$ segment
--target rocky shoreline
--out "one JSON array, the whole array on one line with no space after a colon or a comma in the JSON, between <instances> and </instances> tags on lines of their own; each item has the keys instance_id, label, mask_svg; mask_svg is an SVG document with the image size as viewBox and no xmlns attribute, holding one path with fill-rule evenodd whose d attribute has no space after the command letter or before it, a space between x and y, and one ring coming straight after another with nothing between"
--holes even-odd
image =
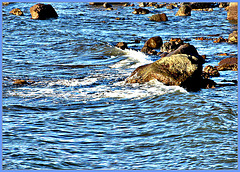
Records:
<instances>
[{"instance_id":1,"label":"rocky shoreline","mask_svg":"<svg viewBox=\"0 0 240 172\"><path fill-rule=\"evenodd\" d=\"M197 91L203 88L214 88L218 86L225 86L226 84L218 84L209 78L213 77L220 77L219 71L226 70L238 71L238 59L234 57L229 57L220 61L219 62L218 66L206 66L203 70L203 66L206 56L204 55L199 55L196 48L188 43L188 40L183 40L179 38L171 38L168 42L163 42L161 35L158 35L148 39L140 51L149 55L158 55L160 59L152 63L139 67L126 79L126 83L142 83L147 82L155 78L166 85L178 85L183 87L190 91ZM237 12L237 3L233 2L229 3L199 3L195 2L189 3L163 3L143 2L139 4L139 8L134 8L133 14L140 15L148 14L153 12L143 7L148 7L161 8L165 7L168 9L179 8L175 16L178 17L183 17L191 16L191 10L207 11L211 12L215 7L224 8L227 10L227 14L226 19L235 24L238 19ZM57 18L58 14L51 5L38 3L30 8L30 12L32 17L31 19L44 20L51 18ZM196 37L195 40L201 41L208 40L218 43L226 42L230 44L238 44L238 30L229 33L229 38L224 38L221 36L217 38L205 37ZM110 3L106 2L100 3L89 3L90 6L101 6L106 10L114 10L113 7L120 6L128 7L129 6L134 6L134 4L128 3ZM158 22L168 22L168 16L164 13L153 14L150 18L149 16L149 21ZM120 42L114 46L123 49L128 49L128 42ZM20 16L24 15L21 9L15 8L9 13ZM31 84L33 82L29 82L20 79L13 82L17 85ZM238 85L234 80L233 84L227 84L229 85ZM138 39L133 43L141 43ZM2 5L8 5L11 3L2 3ZM116 20L124 20L121 18L116 18Z\"/></svg>"}]
</instances>

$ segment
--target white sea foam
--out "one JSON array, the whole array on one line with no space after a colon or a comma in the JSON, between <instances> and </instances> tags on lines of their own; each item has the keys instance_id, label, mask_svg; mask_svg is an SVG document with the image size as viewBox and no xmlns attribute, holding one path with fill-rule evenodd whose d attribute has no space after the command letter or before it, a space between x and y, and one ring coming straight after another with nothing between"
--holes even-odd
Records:
<instances>
[{"instance_id":1,"label":"white sea foam","mask_svg":"<svg viewBox=\"0 0 240 172\"><path fill-rule=\"evenodd\" d=\"M116 68L123 68L121 67L128 68L136 68L140 66L146 64L151 63L154 61L150 60L150 57L139 51L134 50L130 49L125 49L127 50L123 50L126 54L127 55L123 55L127 58L109 67Z\"/></svg>"}]
</instances>

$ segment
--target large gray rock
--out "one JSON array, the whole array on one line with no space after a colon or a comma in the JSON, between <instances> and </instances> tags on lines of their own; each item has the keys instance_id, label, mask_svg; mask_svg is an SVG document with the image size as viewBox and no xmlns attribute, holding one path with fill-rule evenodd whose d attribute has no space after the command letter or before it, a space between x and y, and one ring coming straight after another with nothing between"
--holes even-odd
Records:
<instances>
[{"instance_id":1,"label":"large gray rock","mask_svg":"<svg viewBox=\"0 0 240 172\"><path fill-rule=\"evenodd\" d=\"M185 88L189 91L198 91L202 87L202 83L203 79L201 75L202 73L202 60L194 56L189 55L185 54L176 54L166 57L164 57L150 64L138 67L126 80L127 83L143 83L148 82L154 79L156 79L166 85L172 85L181 86Z\"/></svg>"}]
</instances>

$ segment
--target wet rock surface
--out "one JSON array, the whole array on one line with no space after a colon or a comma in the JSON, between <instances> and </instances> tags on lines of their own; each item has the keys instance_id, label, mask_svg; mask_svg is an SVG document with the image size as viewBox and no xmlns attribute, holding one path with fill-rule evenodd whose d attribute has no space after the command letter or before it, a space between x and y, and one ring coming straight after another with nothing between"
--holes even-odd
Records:
<instances>
[{"instance_id":1,"label":"wet rock surface","mask_svg":"<svg viewBox=\"0 0 240 172\"><path fill-rule=\"evenodd\" d=\"M47 4L43 4L39 3L35 5L30 8L30 12L32 17L32 19L36 19L43 20L50 18L57 18L58 16L58 15L55 10L52 6L53 5Z\"/></svg>"}]
</instances>

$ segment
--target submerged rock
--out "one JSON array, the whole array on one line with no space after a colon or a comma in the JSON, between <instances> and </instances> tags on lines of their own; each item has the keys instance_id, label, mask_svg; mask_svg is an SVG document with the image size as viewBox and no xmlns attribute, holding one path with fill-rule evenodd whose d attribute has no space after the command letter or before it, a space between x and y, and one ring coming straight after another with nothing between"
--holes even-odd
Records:
<instances>
[{"instance_id":1,"label":"submerged rock","mask_svg":"<svg viewBox=\"0 0 240 172\"><path fill-rule=\"evenodd\" d=\"M128 44L124 42L120 42L118 43L117 43L116 47L117 47L123 50L128 48L127 45Z\"/></svg>"},{"instance_id":2,"label":"submerged rock","mask_svg":"<svg viewBox=\"0 0 240 172\"><path fill-rule=\"evenodd\" d=\"M32 17L32 19L36 19L43 20L50 18L54 18L58 17L58 15L53 7L49 4L46 5L44 4L39 3L35 5L30 8L30 12Z\"/></svg>"},{"instance_id":3,"label":"submerged rock","mask_svg":"<svg viewBox=\"0 0 240 172\"><path fill-rule=\"evenodd\" d=\"M182 5L179 9L177 13L176 12L176 16L191 16L191 10L192 10L190 6L188 5Z\"/></svg>"},{"instance_id":4,"label":"submerged rock","mask_svg":"<svg viewBox=\"0 0 240 172\"><path fill-rule=\"evenodd\" d=\"M156 22L164 21L168 21L168 19L165 13L161 13L163 14L157 14L153 15L150 17L148 18L152 21L158 21Z\"/></svg>"},{"instance_id":5,"label":"submerged rock","mask_svg":"<svg viewBox=\"0 0 240 172\"><path fill-rule=\"evenodd\" d=\"M20 9L16 8L12 10L8 13L10 13L14 15L22 16L23 14L23 13Z\"/></svg>"},{"instance_id":6,"label":"submerged rock","mask_svg":"<svg viewBox=\"0 0 240 172\"><path fill-rule=\"evenodd\" d=\"M18 79L13 81L15 82L12 84L17 85L25 85L29 83L25 80Z\"/></svg>"},{"instance_id":7,"label":"submerged rock","mask_svg":"<svg viewBox=\"0 0 240 172\"><path fill-rule=\"evenodd\" d=\"M169 56L163 57L160 59L150 64L144 65L137 68L126 80L127 83L141 83L148 82L151 80L156 79L166 85L172 85L181 86L185 88L189 91L197 91L201 89L202 85L202 60L200 60L197 57L185 54L177 54Z\"/></svg>"},{"instance_id":8,"label":"submerged rock","mask_svg":"<svg viewBox=\"0 0 240 172\"><path fill-rule=\"evenodd\" d=\"M136 14L148 14L150 11L146 9L142 8L137 8L139 9L133 9L135 10L131 13Z\"/></svg>"},{"instance_id":9,"label":"submerged rock","mask_svg":"<svg viewBox=\"0 0 240 172\"><path fill-rule=\"evenodd\" d=\"M219 71L230 70L237 71L238 69L238 59L234 57L230 57L225 59L224 59L220 61L217 67L217 68Z\"/></svg>"},{"instance_id":10,"label":"submerged rock","mask_svg":"<svg viewBox=\"0 0 240 172\"><path fill-rule=\"evenodd\" d=\"M228 42L228 39L225 39L221 36L215 40L214 43Z\"/></svg>"},{"instance_id":11,"label":"submerged rock","mask_svg":"<svg viewBox=\"0 0 240 172\"><path fill-rule=\"evenodd\" d=\"M237 44L238 42L238 31L234 31L229 35L228 40L228 42L231 43Z\"/></svg>"},{"instance_id":12,"label":"submerged rock","mask_svg":"<svg viewBox=\"0 0 240 172\"><path fill-rule=\"evenodd\" d=\"M214 67L210 65L208 65L204 68L203 73L203 77L206 78L212 77L216 77L220 76L220 74L216 66Z\"/></svg>"}]
</instances>

